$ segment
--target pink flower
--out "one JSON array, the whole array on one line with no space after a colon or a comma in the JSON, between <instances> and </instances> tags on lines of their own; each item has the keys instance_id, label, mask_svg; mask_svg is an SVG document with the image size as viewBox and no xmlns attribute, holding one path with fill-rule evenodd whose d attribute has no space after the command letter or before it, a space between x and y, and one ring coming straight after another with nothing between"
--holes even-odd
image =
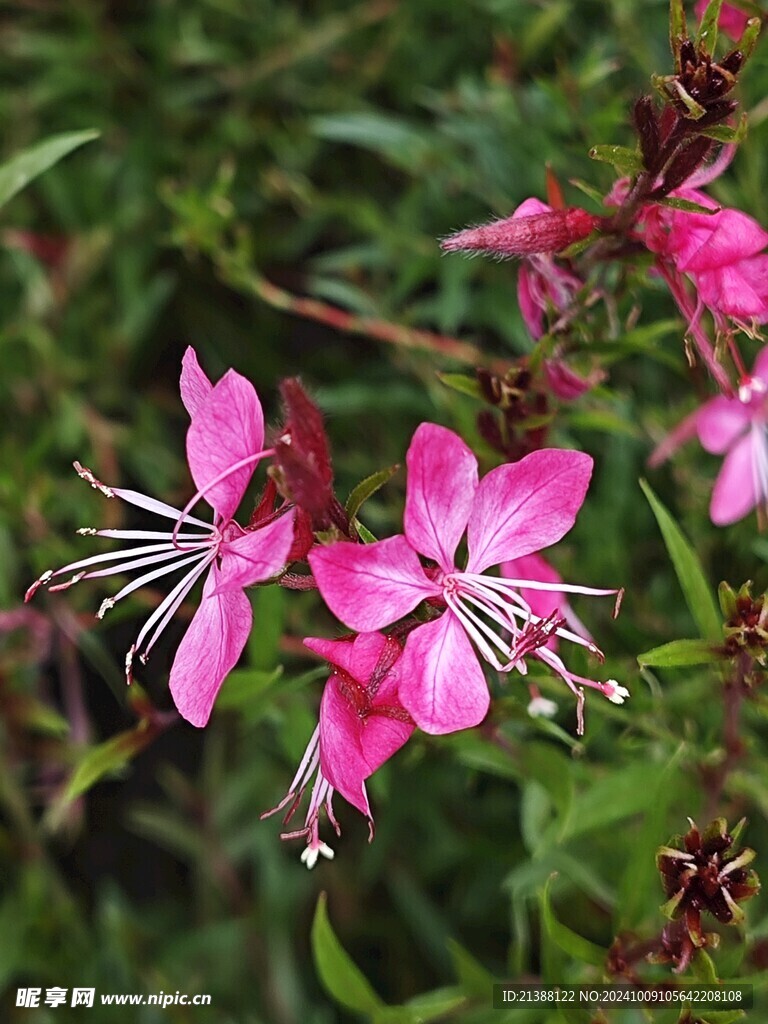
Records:
<instances>
[{"instance_id":1,"label":"pink flower","mask_svg":"<svg viewBox=\"0 0 768 1024\"><path fill-rule=\"evenodd\" d=\"M473 641L481 657L500 672L527 671L525 657L532 655L554 668L576 693L578 683L598 688L611 699L620 701L627 692L613 681L598 683L573 675L546 645L553 634L580 644L599 654L596 647L565 628L557 613L545 619L535 614L520 594L521 588L603 594L616 592L524 579L504 579L488 575L485 570L555 543L570 529L586 494L593 460L583 453L550 449L535 451L517 463L500 466L478 481L477 459L456 433L426 422L416 430L407 457L408 472L404 534L367 545L340 543L310 551L309 560L321 593L331 610L349 627L362 633L379 629L412 612L423 601L445 609L441 615L411 630L399 666L399 699L419 727L430 733L447 733L479 724L488 710L489 696L483 672L472 645ZM455 552L466 529L469 554L465 570L455 566ZM418 554L438 564L424 568Z\"/></svg>"},{"instance_id":2,"label":"pink flower","mask_svg":"<svg viewBox=\"0 0 768 1024\"><path fill-rule=\"evenodd\" d=\"M711 215L676 210L655 206L647 211L645 218L645 241L649 248L670 260L678 272L686 274L695 285L699 300L721 319L726 316L741 320L768 321L768 256L761 254L768 243L768 233L751 217L736 209L724 208ZM682 189L673 195L716 209L711 198L698 190Z\"/></svg>"},{"instance_id":3,"label":"pink flower","mask_svg":"<svg viewBox=\"0 0 768 1024\"><path fill-rule=\"evenodd\" d=\"M65 573L75 573L69 581L48 587L51 591L63 590L81 580L140 570L142 574L103 602L97 615L100 619L115 603L140 587L184 568L184 575L146 621L126 657L126 677L130 683L133 657L138 652L142 663L196 581L207 571L201 603L180 643L171 669L169 686L180 714L195 726L205 726L221 683L240 657L252 625L252 609L243 588L270 578L284 566L293 538L293 509L257 530L244 530L232 519L248 485L256 462L269 452L262 451L264 437L263 414L257 394L249 381L230 369L214 387L199 366L194 351L189 347L184 355L180 385L181 395L192 421L187 434L187 459L198 492L182 511L136 491L110 487L97 480L89 470L75 462L77 473L108 498L116 497L176 523L172 531L79 529L82 535L140 541L139 545L79 560L55 571L48 570L27 592L26 601L42 586ZM214 511L212 524L188 514L194 502L204 496Z\"/></svg>"},{"instance_id":4,"label":"pink flower","mask_svg":"<svg viewBox=\"0 0 768 1024\"><path fill-rule=\"evenodd\" d=\"M763 349L758 356L751 376L744 379L734 398L720 395L710 400L684 420L652 456L651 464L657 464L670 455L681 443L696 435L707 452L726 456L714 486L710 506L710 516L714 524L720 526L730 525L746 516L755 508L768 508L768 349Z\"/></svg>"},{"instance_id":5,"label":"pink flower","mask_svg":"<svg viewBox=\"0 0 768 1024\"><path fill-rule=\"evenodd\" d=\"M334 853L319 837L319 816L323 807L338 835L340 830L332 809L332 796L336 790L368 819L371 839L373 835L373 819L364 782L407 741L414 729L414 723L399 701L397 693L400 673L396 666L402 650L396 639L375 632L358 635L350 640L305 639L305 645L328 661L332 670L322 697L319 720L287 795L277 807L261 816L266 817L290 804L285 823L293 816L312 777L317 772L303 829L283 834L283 838L305 837L308 842L301 859L312 869L320 855L332 859Z\"/></svg>"},{"instance_id":6,"label":"pink flower","mask_svg":"<svg viewBox=\"0 0 768 1024\"><path fill-rule=\"evenodd\" d=\"M723 3L718 21L719 28L737 41L741 38L749 18L748 14L728 3ZM697 0L694 11L697 17L701 19L710 0Z\"/></svg>"}]
</instances>

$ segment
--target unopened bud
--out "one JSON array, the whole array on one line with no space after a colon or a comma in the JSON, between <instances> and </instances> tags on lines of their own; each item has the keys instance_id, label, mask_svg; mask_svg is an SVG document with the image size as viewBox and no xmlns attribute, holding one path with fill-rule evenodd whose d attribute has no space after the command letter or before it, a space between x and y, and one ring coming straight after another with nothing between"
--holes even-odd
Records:
<instances>
[{"instance_id":1,"label":"unopened bud","mask_svg":"<svg viewBox=\"0 0 768 1024\"><path fill-rule=\"evenodd\" d=\"M448 237L441 242L441 248L446 251L475 251L486 252L501 256L526 256L558 252L568 246L585 238L599 226L601 219L580 208L569 208L562 210L554 210L530 216L514 216L476 227L466 229Z\"/></svg>"}]
</instances>

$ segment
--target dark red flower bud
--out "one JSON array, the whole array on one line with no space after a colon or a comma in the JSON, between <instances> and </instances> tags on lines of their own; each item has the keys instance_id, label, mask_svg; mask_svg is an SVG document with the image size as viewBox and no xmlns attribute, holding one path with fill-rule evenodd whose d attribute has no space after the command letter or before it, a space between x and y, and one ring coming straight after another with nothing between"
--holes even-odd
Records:
<instances>
[{"instance_id":1,"label":"dark red flower bud","mask_svg":"<svg viewBox=\"0 0 768 1024\"><path fill-rule=\"evenodd\" d=\"M333 501L333 473L322 415L317 407L310 399L298 378L288 378L281 383L280 388L286 411L286 423L274 446L276 464L280 472L280 481L285 491L284 496L309 513L316 528L327 528L330 524L330 512Z\"/></svg>"},{"instance_id":2,"label":"dark red flower bud","mask_svg":"<svg viewBox=\"0 0 768 1024\"><path fill-rule=\"evenodd\" d=\"M585 238L600 225L601 218L579 208L568 208L563 210L555 210L530 216L514 216L476 227L466 229L448 237L441 242L441 248L446 251L480 251L502 256L526 256L558 252L568 246Z\"/></svg>"},{"instance_id":3,"label":"dark red flower bud","mask_svg":"<svg viewBox=\"0 0 768 1024\"><path fill-rule=\"evenodd\" d=\"M642 96L636 103L633 110L635 126L638 134L644 167L649 170L654 164L658 155L661 141L659 124L653 100L650 96Z\"/></svg>"}]
</instances>

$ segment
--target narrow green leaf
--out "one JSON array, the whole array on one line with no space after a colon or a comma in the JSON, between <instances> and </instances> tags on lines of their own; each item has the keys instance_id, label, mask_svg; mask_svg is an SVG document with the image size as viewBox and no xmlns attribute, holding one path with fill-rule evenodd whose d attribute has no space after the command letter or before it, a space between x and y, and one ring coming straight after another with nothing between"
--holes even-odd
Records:
<instances>
[{"instance_id":1,"label":"narrow green leaf","mask_svg":"<svg viewBox=\"0 0 768 1024\"><path fill-rule=\"evenodd\" d=\"M705 984L718 984L720 980L713 960L705 950L700 948L696 950L691 965L694 976L701 982Z\"/></svg>"},{"instance_id":2,"label":"narrow green leaf","mask_svg":"<svg viewBox=\"0 0 768 1024\"><path fill-rule=\"evenodd\" d=\"M701 1024L735 1024L735 1022L745 1020L746 1014L745 1010L736 1009L738 1010L718 1011L705 1011L703 1016L699 1017Z\"/></svg>"},{"instance_id":3,"label":"narrow green leaf","mask_svg":"<svg viewBox=\"0 0 768 1024\"><path fill-rule=\"evenodd\" d=\"M366 500L370 497L392 478L399 468L398 463L380 470L367 477L355 486L348 498L346 504L346 511L350 518L354 518Z\"/></svg>"},{"instance_id":4,"label":"narrow green leaf","mask_svg":"<svg viewBox=\"0 0 768 1024\"><path fill-rule=\"evenodd\" d=\"M466 1002L466 997L461 991L454 987L447 987L421 994L409 1000L406 1005L406 1009L410 1011L419 1024L425 1024L445 1016L461 1006ZM486 995L491 990L487 989Z\"/></svg>"},{"instance_id":5,"label":"narrow green leaf","mask_svg":"<svg viewBox=\"0 0 768 1024\"><path fill-rule=\"evenodd\" d=\"M681 43L688 37L684 0L670 0L670 44L673 55L676 61L679 59L680 47Z\"/></svg>"},{"instance_id":6,"label":"narrow green leaf","mask_svg":"<svg viewBox=\"0 0 768 1024\"><path fill-rule=\"evenodd\" d=\"M568 182L593 200L602 208L604 204L604 195L600 190L581 179L571 178Z\"/></svg>"},{"instance_id":7,"label":"narrow green leaf","mask_svg":"<svg viewBox=\"0 0 768 1024\"><path fill-rule=\"evenodd\" d=\"M743 141L747 136L749 124L747 114L743 112L736 126L732 127L727 125L716 125L702 130L701 133L707 137L722 143L733 143L737 144Z\"/></svg>"},{"instance_id":8,"label":"narrow green leaf","mask_svg":"<svg viewBox=\"0 0 768 1024\"><path fill-rule=\"evenodd\" d=\"M100 133L96 129L65 133L53 136L17 154L0 166L0 208L36 177L48 169L72 151L87 142L97 138Z\"/></svg>"},{"instance_id":9,"label":"narrow green leaf","mask_svg":"<svg viewBox=\"0 0 768 1024\"><path fill-rule=\"evenodd\" d=\"M702 50L709 55L714 54L718 35L718 24L723 0L710 0L702 17L696 37L695 45L697 50Z\"/></svg>"},{"instance_id":10,"label":"narrow green leaf","mask_svg":"<svg viewBox=\"0 0 768 1024\"><path fill-rule=\"evenodd\" d=\"M752 17L748 21L737 47L743 54L745 63L749 59L754 49L762 27L762 21L760 17Z\"/></svg>"},{"instance_id":11,"label":"narrow green leaf","mask_svg":"<svg viewBox=\"0 0 768 1024\"><path fill-rule=\"evenodd\" d=\"M641 155L636 151L622 145L594 145L589 151L589 157L594 160L611 164L624 174L632 174L639 173L643 168Z\"/></svg>"},{"instance_id":12,"label":"narrow green leaf","mask_svg":"<svg viewBox=\"0 0 768 1024\"><path fill-rule=\"evenodd\" d=\"M709 664L723 660L726 656L723 651L716 648L709 642L701 639L680 639L662 645L637 656L638 663L642 667L683 667L692 665Z\"/></svg>"},{"instance_id":13,"label":"narrow green leaf","mask_svg":"<svg viewBox=\"0 0 768 1024\"><path fill-rule=\"evenodd\" d=\"M311 931L311 942L315 966L320 980L327 991L341 1006L353 1011L374 1015L386 1008L384 1003L373 989L368 981L351 959L337 938L328 918L326 893L322 892L318 899Z\"/></svg>"},{"instance_id":14,"label":"narrow green leaf","mask_svg":"<svg viewBox=\"0 0 768 1024\"><path fill-rule=\"evenodd\" d=\"M688 117L693 120L698 120L704 116L707 109L697 102L683 86L678 80L674 79L670 83L670 94L682 101L687 111Z\"/></svg>"},{"instance_id":15,"label":"narrow green leaf","mask_svg":"<svg viewBox=\"0 0 768 1024\"><path fill-rule=\"evenodd\" d=\"M470 952L453 939L448 939L447 946L451 957L458 982L466 994L487 998L495 979L491 972L486 969Z\"/></svg>"},{"instance_id":16,"label":"narrow green leaf","mask_svg":"<svg viewBox=\"0 0 768 1024\"><path fill-rule=\"evenodd\" d=\"M477 399L483 398L479 383L476 378L468 375L457 373L444 373L438 372L436 375L441 382L453 390Z\"/></svg>"},{"instance_id":17,"label":"narrow green leaf","mask_svg":"<svg viewBox=\"0 0 768 1024\"><path fill-rule=\"evenodd\" d=\"M665 197L660 199L654 200L655 204L686 212L703 214L711 216L721 211L721 207L706 207L693 201L684 199L679 197Z\"/></svg>"},{"instance_id":18,"label":"narrow green leaf","mask_svg":"<svg viewBox=\"0 0 768 1024\"><path fill-rule=\"evenodd\" d=\"M550 890L553 876L550 876L541 894L541 907L543 924L551 940L566 953L578 961L601 967L605 964L607 951L579 935L557 920L554 914L550 898Z\"/></svg>"},{"instance_id":19,"label":"narrow green leaf","mask_svg":"<svg viewBox=\"0 0 768 1024\"><path fill-rule=\"evenodd\" d=\"M710 588L705 577L699 558L670 514L656 496L646 481L641 480L640 485L650 504L659 525L666 547L671 559L689 609L702 637L718 643L722 640L722 622Z\"/></svg>"},{"instance_id":20,"label":"narrow green leaf","mask_svg":"<svg viewBox=\"0 0 768 1024\"><path fill-rule=\"evenodd\" d=\"M122 768L143 749L147 746L157 733L146 722L140 722L135 728L118 734L105 742L88 749L84 756L77 766L65 790L64 799L69 802L86 791L103 776Z\"/></svg>"},{"instance_id":21,"label":"narrow green leaf","mask_svg":"<svg viewBox=\"0 0 768 1024\"><path fill-rule=\"evenodd\" d=\"M352 522L359 536L364 543L368 544L375 543L377 540L376 536L359 520L355 517Z\"/></svg>"}]
</instances>

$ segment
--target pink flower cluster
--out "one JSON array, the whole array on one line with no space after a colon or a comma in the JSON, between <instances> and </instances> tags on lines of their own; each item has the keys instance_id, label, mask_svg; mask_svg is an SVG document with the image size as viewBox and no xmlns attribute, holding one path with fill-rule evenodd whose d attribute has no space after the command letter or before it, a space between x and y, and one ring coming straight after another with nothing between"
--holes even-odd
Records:
<instances>
[{"instance_id":1,"label":"pink flower cluster","mask_svg":"<svg viewBox=\"0 0 768 1024\"><path fill-rule=\"evenodd\" d=\"M135 491L106 485L76 462L78 474L110 500L116 498L171 522L170 529L80 529L80 534L120 540L130 545L45 572L28 591L27 600L41 587L62 591L80 580L128 573L136 576L102 603L98 616L141 587L180 571L181 577L146 620L125 659L128 683L136 655L143 662L198 580L204 579L199 607L179 645L170 672L170 691L182 716L196 726L206 725L220 686L241 655L254 622L245 588L279 578L293 560L307 559L315 577L298 577L299 585L315 582L330 609L355 633L339 641L308 637L304 644L330 664L317 727L281 808L289 822L314 778L304 827L286 835L306 837L305 862L311 867L320 855L333 856L318 834L322 809L338 831L331 798L337 791L374 824L364 781L408 740L415 727L437 735L478 725L488 712L490 696L483 663L504 676L514 670L526 676L529 658L538 660L560 676L578 699L578 732L582 731L585 686L620 704L629 692L613 680L599 682L570 672L557 649L563 639L603 657L567 603L567 593L605 595L617 592L565 584L538 553L567 534L585 497L592 469L592 458L580 452L544 448L479 478L477 459L456 433L429 422L417 428L408 452L404 534L366 545L338 528L344 539L324 546L306 534L311 515L345 520L332 494L332 474L315 407L299 395L296 381L288 388L292 413L305 406L309 423L289 422L272 448L265 449L263 413L253 385L231 369L213 386L188 348L183 363L179 389L191 420L186 439L187 457L196 492L182 510ZM268 487L248 525L240 526L234 518L258 462L287 447L290 468L308 502L319 494L323 501L311 511L296 498L272 509L275 491ZM531 713L552 713L552 706L532 687ZM192 516L191 508L202 498L212 507L212 522ZM456 555L466 533L467 558Z\"/></svg>"}]
</instances>

